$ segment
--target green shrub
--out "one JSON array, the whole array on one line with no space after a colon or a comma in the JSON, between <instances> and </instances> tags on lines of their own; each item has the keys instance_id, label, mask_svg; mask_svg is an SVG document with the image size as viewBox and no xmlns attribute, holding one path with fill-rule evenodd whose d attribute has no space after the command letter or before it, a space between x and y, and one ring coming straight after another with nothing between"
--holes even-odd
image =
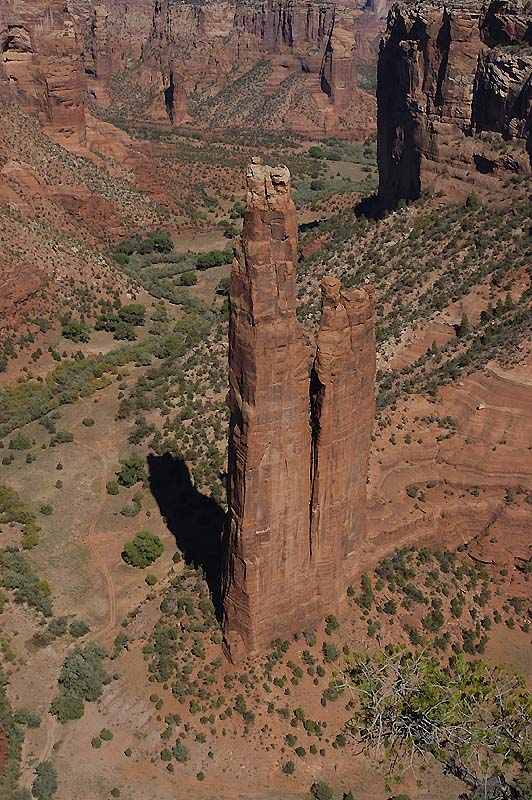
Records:
<instances>
[{"instance_id":1,"label":"green shrub","mask_svg":"<svg viewBox=\"0 0 532 800\"><path fill-rule=\"evenodd\" d=\"M74 440L74 436L71 432L64 430L58 430L52 438L50 444L55 446L66 443L70 443Z\"/></svg>"},{"instance_id":2,"label":"green shrub","mask_svg":"<svg viewBox=\"0 0 532 800\"><path fill-rule=\"evenodd\" d=\"M9 449L16 450L25 450L29 449L32 445L32 440L26 435L19 431L9 442Z\"/></svg>"},{"instance_id":3,"label":"green shrub","mask_svg":"<svg viewBox=\"0 0 532 800\"><path fill-rule=\"evenodd\" d=\"M147 482L147 476L145 470L145 466L143 458L138 455L134 455L129 458L120 461L121 468L117 473L118 483L127 487L131 487L140 481Z\"/></svg>"},{"instance_id":4,"label":"green shrub","mask_svg":"<svg viewBox=\"0 0 532 800\"><path fill-rule=\"evenodd\" d=\"M295 767L294 763L290 760L286 762L282 768L282 772L288 775L292 775L295 771Z\"/></svg>"},{"instance_id":5,"label":"green shrub","mask_svg":"<svg viewBox=\"0 0 532 800\"><path fill-rule=\"evenodd\" d=\"M90 427L94 426L95 422L94 418L88 417L87 417L82 420L82 424L86 427Z\"/></svg>"},{"instance_id":6,"label":"green shrub","mask_svg":"<svg viewBox=\"0 0 532 800\"><path fill-rule=\"evenodd\" d=\"M189 760L189 755L188 750L184 744L178 739L172 749L172 753L175 759L180 763L184 763Z\"/></svg>"},{"instance_id":7,"label":"green shrub","mask_svg":"<svg viewBox=\"0 0 532 800\"><path fill-rule=\"evenodd\" d=\"M128 564L135 567L142 568L149 566L163 553L164 548L160 538L156 535L148 531L141 531L135 535L134 539L126 543L122 556L123 560Z\"/></svg>"},{"instance_id":8,"label":"green shrub","mask_svg":"<svg viewBox=\"0 0 532 800\"><path fill-rule=\"evenodd\" d=\"M313 800L332 800L333 796L333 791L329 784L324 781L319 781L312 784L310 790L310 794Z\"/></svg>"},{"instance_id":9,"label":"green shrub","mask_svg":"<svg viewBox=\"0 0 532 800\"><path fill-rule=\"evenodd\" d=\"M338 660L340 654L338 649L333 643L324 642L322 648L323 656L326 663L332 663Z\"/></svg>"},{"instance_id":10,"label":"green shrub","mask_svg":"<svg viewBox=\"0 0 532 800\"><path fill-rule=\"evenodd\" d=\"M118 495L119 493L119 485L117 481L113 480L108 482L107 481L106 487L107 493L110 495Z\"/></svg>"},{"instance_id":11,"label":"green shrub","mask_svg":"<svg viewBox=\"0 0 532 800\"><path fill-rule=\"evenodd\" d=\"M129 304L121 307L118 311L118 317L124 322L136 326L142 326L145 322L145 306L142 304Z\"/></svg>"},{"instance_id":12,"label":"green shrub","mask_svg":"<svg viewBox=\"0 0 532 800\"><path fill-rule=\"evenodd\" d=\"M179 283L183 286L192 286L197 284L197 277L196 272L192 271L188 271L190 272L185 272L181 274Z\"/></svg>"},{"instance_id":13,"label":"green shrub","mask_svg":"<svg viewBox=\"0 0 532 800\"><path fill-rule=\"evenodd\" d=\"M14 598L16 603L24 603L38 610L45 616L50 617L52 613L51 591L47 582L38 578L29 562L23 554L12 548L0 549L0 584L3 588L14 591Z\"/></svg>"},{"instance_id":14,"label":"green shrub","mask_svg":"<svg viewBox=\"0 0 532 800\"><path fill-rule=\"evenodd\" d=\"M102 728L99 735L102 740L105 741L110 741L113 739L113 735L111 731L110 730L106 728Z\"/></svg>"},{"instance_id":15,"label":"green shrub","mask_svg":"<svg viewBox=\"0 0 532 800\"><path fill-rule=\"evenodd\" d=\"M60 616L53 619L48 626L48 631L55 637L62 636L66 634L67 628L67 616Z\"/></svg>"},{"instance_id":16,"label":"green shrub","mask_svg":"<svg viewBox=\"0 0 532 800\"><path fill-rule=\"evenodd\" d=\"M91 702L100 698L104 686L112 679L105 670L102 663L103 659L107 654L106 650L94 642L88 642L84 647L76 646L66 655L59 679L60 692L52 702L51 713L57 716L59 721L63 723L70 719L79 719L84 714L84 701Z\"/></svg>"},{"instance_id":17,"label":"green shrub","mask_svg":"<svg viewBox=\"0 0 532 800\"><path fill-rule=\"evenodd\" d=\"M69 630L70 635L75 638L79 638L84 636L88 633L90 629L88 625L85 621L81 620L73 620L70 625Z\"/></svg>"},{"instance_id":18,"label":"green shrub","mask_svg":"<svg viewBox=\"0 0 532 800\"><path fill-rule=\"evenodd\" d=\"M339 623L335 616L331 614L327 616L325 620L326 622L326 626L325 631L327 635L331 635L333 632L339 628Z\"/></svg>"},{"instance_id":19,"label":"green shrub","mask_svg":"<svg viewBox=\"0 0 532 800\"><path fill-rule=\"evenodd\" d=\"M70 320L63 325L61 334L65 338L78 343L87 343L90 339L90 332L86 324L78 320Z\"/></svg>"},{"instance_id":20,"label":"green shrub","mask_svg":"<svg viewBox=\"0 0 532 800\"><path fill-rule=\"evenodd\" d=\"M67 694L61 693L53 699L50 708L51 713L57 717L62 724L68 721L82 718L84 711L84 703L80 698Z\"/></svg>"},{"instance_id":21,"label":"green shrub","mask_svg":"<svg viewBox=\"0 0 532 800\"><path fill-rule=\"evenodd\" d=\"M51 800L55 794L58 787L57 780L57 773L54 767L50 761L46 761L38 764L35 771L36 777L32 785L32 796L38 800Z\"/></svg>"},{"instance_id":22,"label":"green shrub","mask_svg":"<svg viewBox=\"0 0 532 800\"><path fill-rule=\"evenodd\" d=\"M23 707L14 711L13 717L16 723L20 725L24 725L32 729L40 728L41 720L40 715L33 710L25 707Z\"/></svg>"},{"instance_id":23,"label":"green shrub","mask_svg":"<svg viewBox=\"0 0 532 800\"><path fill-rule=\"evenodd\" d=\"M233 254L232 250L214 250L197 256L196 269L199 270L204 270L209 268L226 264L231 264L233 259Z\"/></svg>"}]
</instances>

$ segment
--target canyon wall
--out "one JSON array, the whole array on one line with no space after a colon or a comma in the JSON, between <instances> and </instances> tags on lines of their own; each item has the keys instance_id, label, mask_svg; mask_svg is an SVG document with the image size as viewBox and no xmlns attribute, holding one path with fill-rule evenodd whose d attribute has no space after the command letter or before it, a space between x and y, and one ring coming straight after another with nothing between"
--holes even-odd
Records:
<instances>
[{"instance_id":1,"label":"canyon wall","mask_svg":"<svg viewBox=\"0 0 532 800\"><path fill-rule=\"evenodd\" d=\"M168 0L118 0L105 10L105 31L100 23L104 18L102 11L95 26L93 12L89 13L84 3L78 0L74 5L84 22L84 38L92 75L91 52L104 52L125 90L114 96L121 113L129 113L125 94L143 106L148 116L166 118L176 125L188 124L197 127L264 126L317 134L352 133L362 136L375 133L375 98L358 89L357 64L376 61L375 42L383 27L382 4L374 6L358 2L349 7L342 4L307 2L301 4L286 0L242 3L231 0L198 4ZM104 77L95 83L106 104L109 80Z\"/></svg>"},{"instance_id":2,"label":"canyon wall","mask_svg":"<svg viewBox=\"0 0 532 800\"><path fill-rule=\"evenodd\" d=\"M445 187L455 181L482 185L483 176L509 172L524 175L530 172L531 144L532 74L532 6L524 0L495 0L482 10L474 4L444 6L429 4L413 7L394 6L389 15L387 29L381 45L378 66L378 155L381 199L389 206L401 198L415 199L425 192Z\"/></svg>"},{"instance_id":3,"label":"canyon wall","mask_svg":"<svg viewBox=\"0 0 532 800\"><path fill-rule=\"evenodd\" d=\"M271 168L256 162L247 171L248 196L242 238L232 270L230 288L229 359L229 406L231 411L228 471L228 518L224 536L223 599L223 626L227 651L232 659L265 650L276 636L286 636L318 623L326 613L334 612L344 592L365 535L365 503L367 464L374 412L373 389L375 366L374 316L372 294L362 289L342 293L336 278L323 279L323 313L314 363L296 315L297 218L290 192L290 176L286 167Z\"/></svg>"},{"instance_id":4,"label":"canyon wall","mask_svg":"<svg viewBox=\"0 0 532 800\"><path fill-rule=\"evenodd\" d=\"M47 131L58 141L73 146L84 146L86 138L85 110L86 106L86 89L78 24L68 11L63 0L50 0L46 2L9 0L0 7L0 99L4 102L15 102L21 109L37 115Z\"/></svg>"},{"instance_id":5,"label":"canyon wall","mask_svg":"<svg viewBox=\"0 0 532 800\"><path fill-rule=\"evenodd\" d=\"M87 45L84 54L84 65L88 88L97 105L106 109L110 103L109 91L112 74L112 61L108 30L108 23L109 13L104 5L97 5L92 12L90 23L89 34L86 38Z\"/></svg>"}]
</instances>

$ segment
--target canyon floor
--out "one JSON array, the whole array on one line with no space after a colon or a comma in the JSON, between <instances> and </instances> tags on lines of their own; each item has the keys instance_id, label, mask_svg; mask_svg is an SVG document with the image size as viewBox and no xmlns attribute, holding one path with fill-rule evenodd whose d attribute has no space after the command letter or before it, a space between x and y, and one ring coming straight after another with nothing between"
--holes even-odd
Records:
<instances>
[{"instance_id":1,"label":"canyon floor","mask_svg":"<svg viewBox=\"0 0 532 800\"><path fill-rule=\"evenodd\" d=\"M530 684L530 525L532 517L532 349L530 345L531 250L526 182L512 184L510 193L421 200L374 220L352 210L375 186L374 143L289 140L201 142L172 132L124 133L106 167L129 172L126 184L93 161L67 156L51 142L45 165L22 153L33 137L42 144L41 133L32 125L24 142L12 127L9 195L3 198L4 237L16 235L29 273L45 251L54 271L6 308L6 363L0 378L1 485L15 491L25 511L12 512L3 494L0 512L1 664L9 679L9 706L34 711L40 723L22 725L21 784L30 788L37 764L51 760L58 774L57 798L249 798L253 800L306 797L313 781L325 780L340 794L349 790L361 800L407 794L413 798L458 797L462 786L436 768L405 776L402 784L386 786L381 764L358 754L356 744L344 733L351 707L342 676L351 651L375 650L388 642L420 645L443 656L462 651L524 673ZM226 445L227 265L219 255L239 230L245 163L255 154L291 164L300 219L299 316L310 340L315 334L319 308L319 279L325 273L337 274L346 286L375 283L378 315L377 413L368 482L369 538L338 615L289 642L275 641L266 657L233 666L224 659L215 609L220 530L223 523ZM95 661L105 672L92 698L88 690L82 718L61 721L49 712L70 659L92 642L107 648ZM121 557L127 542L144 529L160 537L164 551L149 567L130 567ZM133 326L132 338L118 339L109 328L109 315L134 303L145 306L145 322ZM162 255L147 234L157 228L172 241ZM59 274L78 259L79 247L85 262L70 283ZM68 339L68 310L86 334ZM5 240L6 253L18 264L13 241ZM52 196L50 184L71 186ZM213 266L197 260L214 252ZM93 197L109 197L102 211ZM80 191L83 181L91 183L93 194Z\"/></svg>"}]
</instances>

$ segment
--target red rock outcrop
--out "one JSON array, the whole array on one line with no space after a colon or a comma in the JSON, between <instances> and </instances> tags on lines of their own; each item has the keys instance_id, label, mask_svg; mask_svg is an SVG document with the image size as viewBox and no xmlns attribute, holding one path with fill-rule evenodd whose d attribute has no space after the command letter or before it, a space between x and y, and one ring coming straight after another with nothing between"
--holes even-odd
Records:
<instances>
[{"instance_id":1,"label":"red rock outcrop","mask_svg":"<svg viewBox=\"0 0 532 800\"><path fill-rule=\"evenodd\" d=\"M84 64L88 88L96 103L103 108L108 107L110 102L109 93L109 86L112 73L112 63L107 24L109 13L104 5L97 5L94 10L90 27L89 46L84 55Z\"/></svg>"},{"instance_id":2,"label":"red rock outcrop","mask_svg":"<svg viewBox=\"0 0 532 800\"><path fill-rule=\"evenodd\" d=\"M373 386L375 357L373 305L371 295L360 289L342 293L335 279L323 280L323 315L314 367L296 313L297 218L290 192L290 176L286 167L271 168L254 162L247 173L248 197L242 238L233 264L230 288L229 381L230 426L228 480L228 516L224 538L223 623L226 648L232 659L267 648L272 639L316 624L328 612L335 609L343 593L348 572L364 537L366 474L373 415Z\"/></svg>"},{"instance_id":3,"label":"red rock outcrop","mask_svg":"<svg viewBox=\"0 0 532 800\"><path fill-rule=\"evenodd\" d=\"M8 2L0 8L0 98L7 102L16 102L21 109L38 115L47 132L60 142L72 146L84 146L86 141L85 111L86 103L86 89L78 28L77 24L69 13L63 0Z\"/></svg>"},{"instance_id":4,"label":"red rock outcrop","mask_svg":"<svg viewBox=\"0 0 532 800\"><path fill-rule=\"evenodd\" d=\"M368 467L370 438L375 412L373 389L375 370L375 322L372 289L354 289L342 292L338 278L324 277L322 281L322 317L317 343L317 352L311 376L311 418L313 426L313 448L311 464L311 538L312 557L317 566L319 592L324 594L325 607L333 607L341 596L360 559L360 550L364 542L366 526L366 480Z\"/></svg>"},{"instance_id":5,"label":"red rock outcrop","mask_svg":"<svg viewBox=\"0 0 532 800\"><path fill-rule=\"evenodd\" d=\"M529 46L532 35L532 12L529 2L494 0L484 11L474 3L468 7L427 5L405 8L397 3L390 12L387 30L381 45L378 69L378 152L381 199L390 206L400 198L414 199L434 187L434 180L442 181L443 166L447 167L448 178L473 184L487 174L511 171L525 174L530 171L532 90L532 54Z\"/></svg>"}]
</instances>

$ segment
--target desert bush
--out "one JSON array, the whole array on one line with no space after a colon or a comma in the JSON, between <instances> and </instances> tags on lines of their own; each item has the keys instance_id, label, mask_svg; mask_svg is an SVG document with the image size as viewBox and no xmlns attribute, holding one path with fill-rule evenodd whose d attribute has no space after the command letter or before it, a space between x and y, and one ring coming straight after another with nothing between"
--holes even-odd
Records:
<instances>
[{"instance_id":1,"label":"desert bush","mask_svg":"<svg viewBox=\"0 0 532 800\"><path fill-rule=\"evenodd\" d=\"M14 712L13 717L16 723L20 725L24 725L32 729L40 728L41 720L40 715L32 709L25 707L21 707Z\"/></svg>"},{"instance_id":2,"label":"desert bush","mask_svg":"<svg viewBox=\"0 0 532 800\"><path fill-rule=\"evenodd\" d=\"M215 250L198 255L196 262L196 269L203 270L213 267L231 263L233 259L233 254L232 250Z\"/></svg>"},{"instance_id":3,"label":"desert bush","mask_svg":"<svg viewBox=\"0 0 532 800\"><path fill-rule=\"evenodd\" d=\"M161 555L164 549L162 542L158 536L148 531L141 531L135 535L134 539L126 543L122 556L123 560L128 564L135 567L142 568L149 566Z\"/></svg>"},{"instance_id":4,"label":"desert bush","mask_svg":"<svg viewBox=\"0 0 532 800\"><path fill-rule=\"evenodd\" d=\"M120 460L121 468L117 473L118 483L127 487L131 487L140 481L145 482L147 478L144 461L142 457L138 455L134 455L127 459Z\"/></svg>"},{"instance_id":5,"label":"desert bush","mask_svg":"<svg viewBox=\"0 0 532 800\"><path fill-rule=\"evenodd\" d=\"M88 642L84 647L76 646L66 656L59 679L60 693L52 702L51 713L55 714L62 723L70 719L80 718L83 714L84 706L84 701L91 702L99 699L103 691L103 687L111 680L102 663L107 654L106 650L94 642Z\"/></svg>"},{"instance_id":6,"label":"desert bush","mask_svg":"<svg viewBox=\"0 0 532 800\"><path fill-rule=\"evenodd\" d=\"M82 620L73 620L69 627L69 634L75 638L79 638L85 636L89 632L90 628L86 622Z\"/></svg>"},{"instance_id":7,"label":"desert bush","mask_svg":"<svg viewBox=\"0 0 532 800\"><path fill-rule=\"evenodd\" d=\"M51 592L48 583L37 576L28 560L14 548L0 549L0 585L4 588L13 591L15 602L26 604L34 608L45 616L52 616L52 609Z\"/></svg>"},{"instance_id":8,"label":"desert bush","mask_svg":"<svg viewBox=\"0 0 532 800\"><path fill-rule=\"evenodd\" d=\"M57 779L57 773L53 764L49 761L45 761L38 764L35 770L36 777L33 782L31 791L33 796L37 800L52 800L58 788Z\"/></svg>"},{"instance_id":9,"label":"desert bush","mask_svg":"<svg viewBox=\"0 0 532 800\"><path fill-rule=\"evenodd\" d=\"M313 783L310 789L310 794L313 800L332 800L334 794L332 789L330 785L324 781L318 781L320 782Z\"/></svg>"},{"instance_id":10,"label":"desert bush","mask_svg":"<svg viewBox=\"0 0 532 800\"><path fill-rule=\"evenodd\" d=\"M87 343L90 339L90 332L88 326L80 320L70 320L63 325L61 333L63 337L77 343Z\"/></svg>"},{"instance_id":11,"label":"desert bush","mask_svg":"<svg viewBox=\"0 0 532 800\"><path fill-rule=\"evenodd\" d=\"M184 744L178 739L172 749L172 753L175 759L180 763L184 763L189 760L189 755L188 750Z\"/></svg>"},{"instance_id":12,"label":"desert bush","mask_svg":"<svg viewBox=\"0 0 532 800\"><path fill-rule=\"evenodd\" d=\"M29 449L32 445L32 440L26 435L20 431L9 441L9 449L16 450L25 450Z\"/></svg>"}]
</instances>

